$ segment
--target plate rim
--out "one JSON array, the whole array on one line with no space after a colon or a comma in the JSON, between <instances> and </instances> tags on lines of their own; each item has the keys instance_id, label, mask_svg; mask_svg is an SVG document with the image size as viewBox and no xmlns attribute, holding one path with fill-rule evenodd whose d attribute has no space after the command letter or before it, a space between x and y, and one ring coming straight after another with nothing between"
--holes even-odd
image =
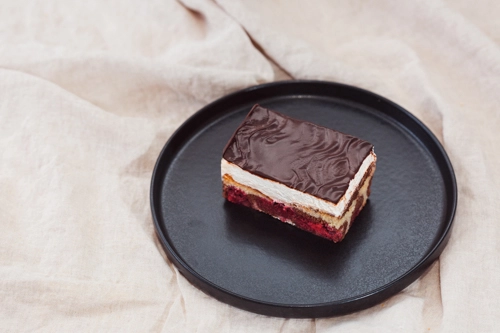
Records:
<instances>
[{"instance_id":1,"label":"plate rim","mask_svg":"<svg viewBox=\"0 0 500 333\"><path fill-rule=\"evenodd\" d=\"M412 113L387 98L365 89L342 83L320 80L285 80L255 85L227 94L207 104L187 118L172 134L168 139L161 150L155 163L150 182L150 206L156 234L168 258L189 282L202 291L218 300L244 310L270 316L292 318L316 318L343 315L369 308L396 294L418 279L433 262L439 257L446 246L451 235L458 202L458 195L456 175L448 155L441 143L428 127ZM433 246L427 252L416 264L402 275L382 286L363 294L330 302L298 305L269 302L241 295L217 285L204 277L189 266L176 251L164 234L157 215L155 204L155 191L162 162L165 158L168 149L180 134L187 129L191 132L197 132L197 129L192 129L192 123L216 106L241 96L280 87L303 85L321 85L350 90L354 92L375 98L395 109L420 128L428 137L440 155L448 176L449 185L445 185L446 189L451 186L447 199L445 215L443 219L446 225L439 238L433 242ZM211 116L215 119L219 118L219 114L229 115L231 112L223 111ZM397 119L380 110L375 110L401 124ZM406 126L400 126L414 136L416 135ZM444 167L440 166L441 175ZM429 153L435 161L434 154ZM307 96L315 94L305 94L301 96ZM427 144L421 144L427 148Z\"/></svg>"}]
</instances>

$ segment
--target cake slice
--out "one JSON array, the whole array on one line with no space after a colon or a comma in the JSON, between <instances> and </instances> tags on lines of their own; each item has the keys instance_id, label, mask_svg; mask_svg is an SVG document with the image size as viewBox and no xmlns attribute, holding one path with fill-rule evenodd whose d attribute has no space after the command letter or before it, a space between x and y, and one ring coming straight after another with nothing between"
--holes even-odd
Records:
<instances>
[{"instance_id":1,"label":"cake slice","mask_svg":"<svg viewBox=\"0 0 500 333\"><path fill-rule=\"evenodd\" d=\"M307 122L294 119L255 104L224 148L221 164L221 174L223 186L223 196L231 202L243 205L268 214L282 221L314 234L336 242L342 241L354 220L366 203L369 195L371 182L376 166L376 157L372 144L358 138Z\"/></svg>"}]
</instances>

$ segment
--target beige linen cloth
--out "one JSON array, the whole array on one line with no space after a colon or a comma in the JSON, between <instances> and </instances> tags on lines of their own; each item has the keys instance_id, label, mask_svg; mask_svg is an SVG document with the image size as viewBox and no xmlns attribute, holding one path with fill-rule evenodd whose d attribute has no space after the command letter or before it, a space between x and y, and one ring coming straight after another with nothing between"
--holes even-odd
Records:
<instances>
[{"instance_id":1,"label":"beige linen cloth","mask_svg":"<svg viewBox=\"0 0 500 333\"><path fill-rule=\"evenodd\" d=\"M138 0L116 1L4 1L0 1L0 332L429 332L500 332L500 108L500 1L330 1ZM288 78L329 80L365 88L392 99L422 120L442 142L456 170L460 198L451 239L443 254L420 279L384 303L348 316L319 319L282 319L253 314L219 302L193 287L168 261L156 237L149 208L149 187L153 166L163 145L176 128L194 112L221 96L249 86Z\"/></svg>"}]
</instances>

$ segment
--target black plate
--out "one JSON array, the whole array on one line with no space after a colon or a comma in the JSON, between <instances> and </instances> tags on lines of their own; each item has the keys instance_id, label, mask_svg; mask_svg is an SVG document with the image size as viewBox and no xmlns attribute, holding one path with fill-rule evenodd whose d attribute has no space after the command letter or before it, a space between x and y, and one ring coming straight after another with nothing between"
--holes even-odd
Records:
<instances>
[{"instance_id":1,"label":"black plate","mask_svg":"<svg viewBox=\"0 0 500 333\"><path fill-rule=\"evenodd\" d=\"M397 293L419 277L443 250L449 237L457 201L456 181L450 161L439 142L423 124L403 108L382 97L361 89L336 83L313 81L289 81L261 85L231 94L208 105L192 116L174 133L161 152L153 173L151 187L151 209L157 233L169 259L191 283L219 300L252 312L280 317L320 317L344 314L370 307ZM344 240L336 244L307 233L253 210L226 202L221 196L220 161L223 147L255 102L291 116L357 136L374 144L378 160L369 200Z\"/></svg>"}]
</instances>

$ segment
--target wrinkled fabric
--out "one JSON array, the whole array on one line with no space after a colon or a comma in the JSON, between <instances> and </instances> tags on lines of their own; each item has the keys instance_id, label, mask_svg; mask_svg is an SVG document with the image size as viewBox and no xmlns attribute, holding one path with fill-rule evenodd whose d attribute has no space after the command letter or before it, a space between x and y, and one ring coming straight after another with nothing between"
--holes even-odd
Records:
<instances>
[{"instance_id":1,"label":"wrinkled fabric","mask_svg":"<svg viewBox=\"0 0 500 333\"><path fill-rule=\"evenodd\" d=\"M0 15L0 331L7 332L397 332L492 332L500 330L500 207L500 180L498 146L500 142L500 3L496 1L326 1L139 0L74 2L50 0L46 1L1 1ZM345 83L370 90L397 102L425 123L442 143L454 165L458 186L458 206L450 242L438 260L414 283L385 302L367 310L340 317L317 319L282 319L253 314L219 302L193 287L168 261L155 234L149 206L149 189L152 170L161 148L179 125L198 109L224 95L253 85L285 79L318 79Z\"/></svg>"}]
</instances>

